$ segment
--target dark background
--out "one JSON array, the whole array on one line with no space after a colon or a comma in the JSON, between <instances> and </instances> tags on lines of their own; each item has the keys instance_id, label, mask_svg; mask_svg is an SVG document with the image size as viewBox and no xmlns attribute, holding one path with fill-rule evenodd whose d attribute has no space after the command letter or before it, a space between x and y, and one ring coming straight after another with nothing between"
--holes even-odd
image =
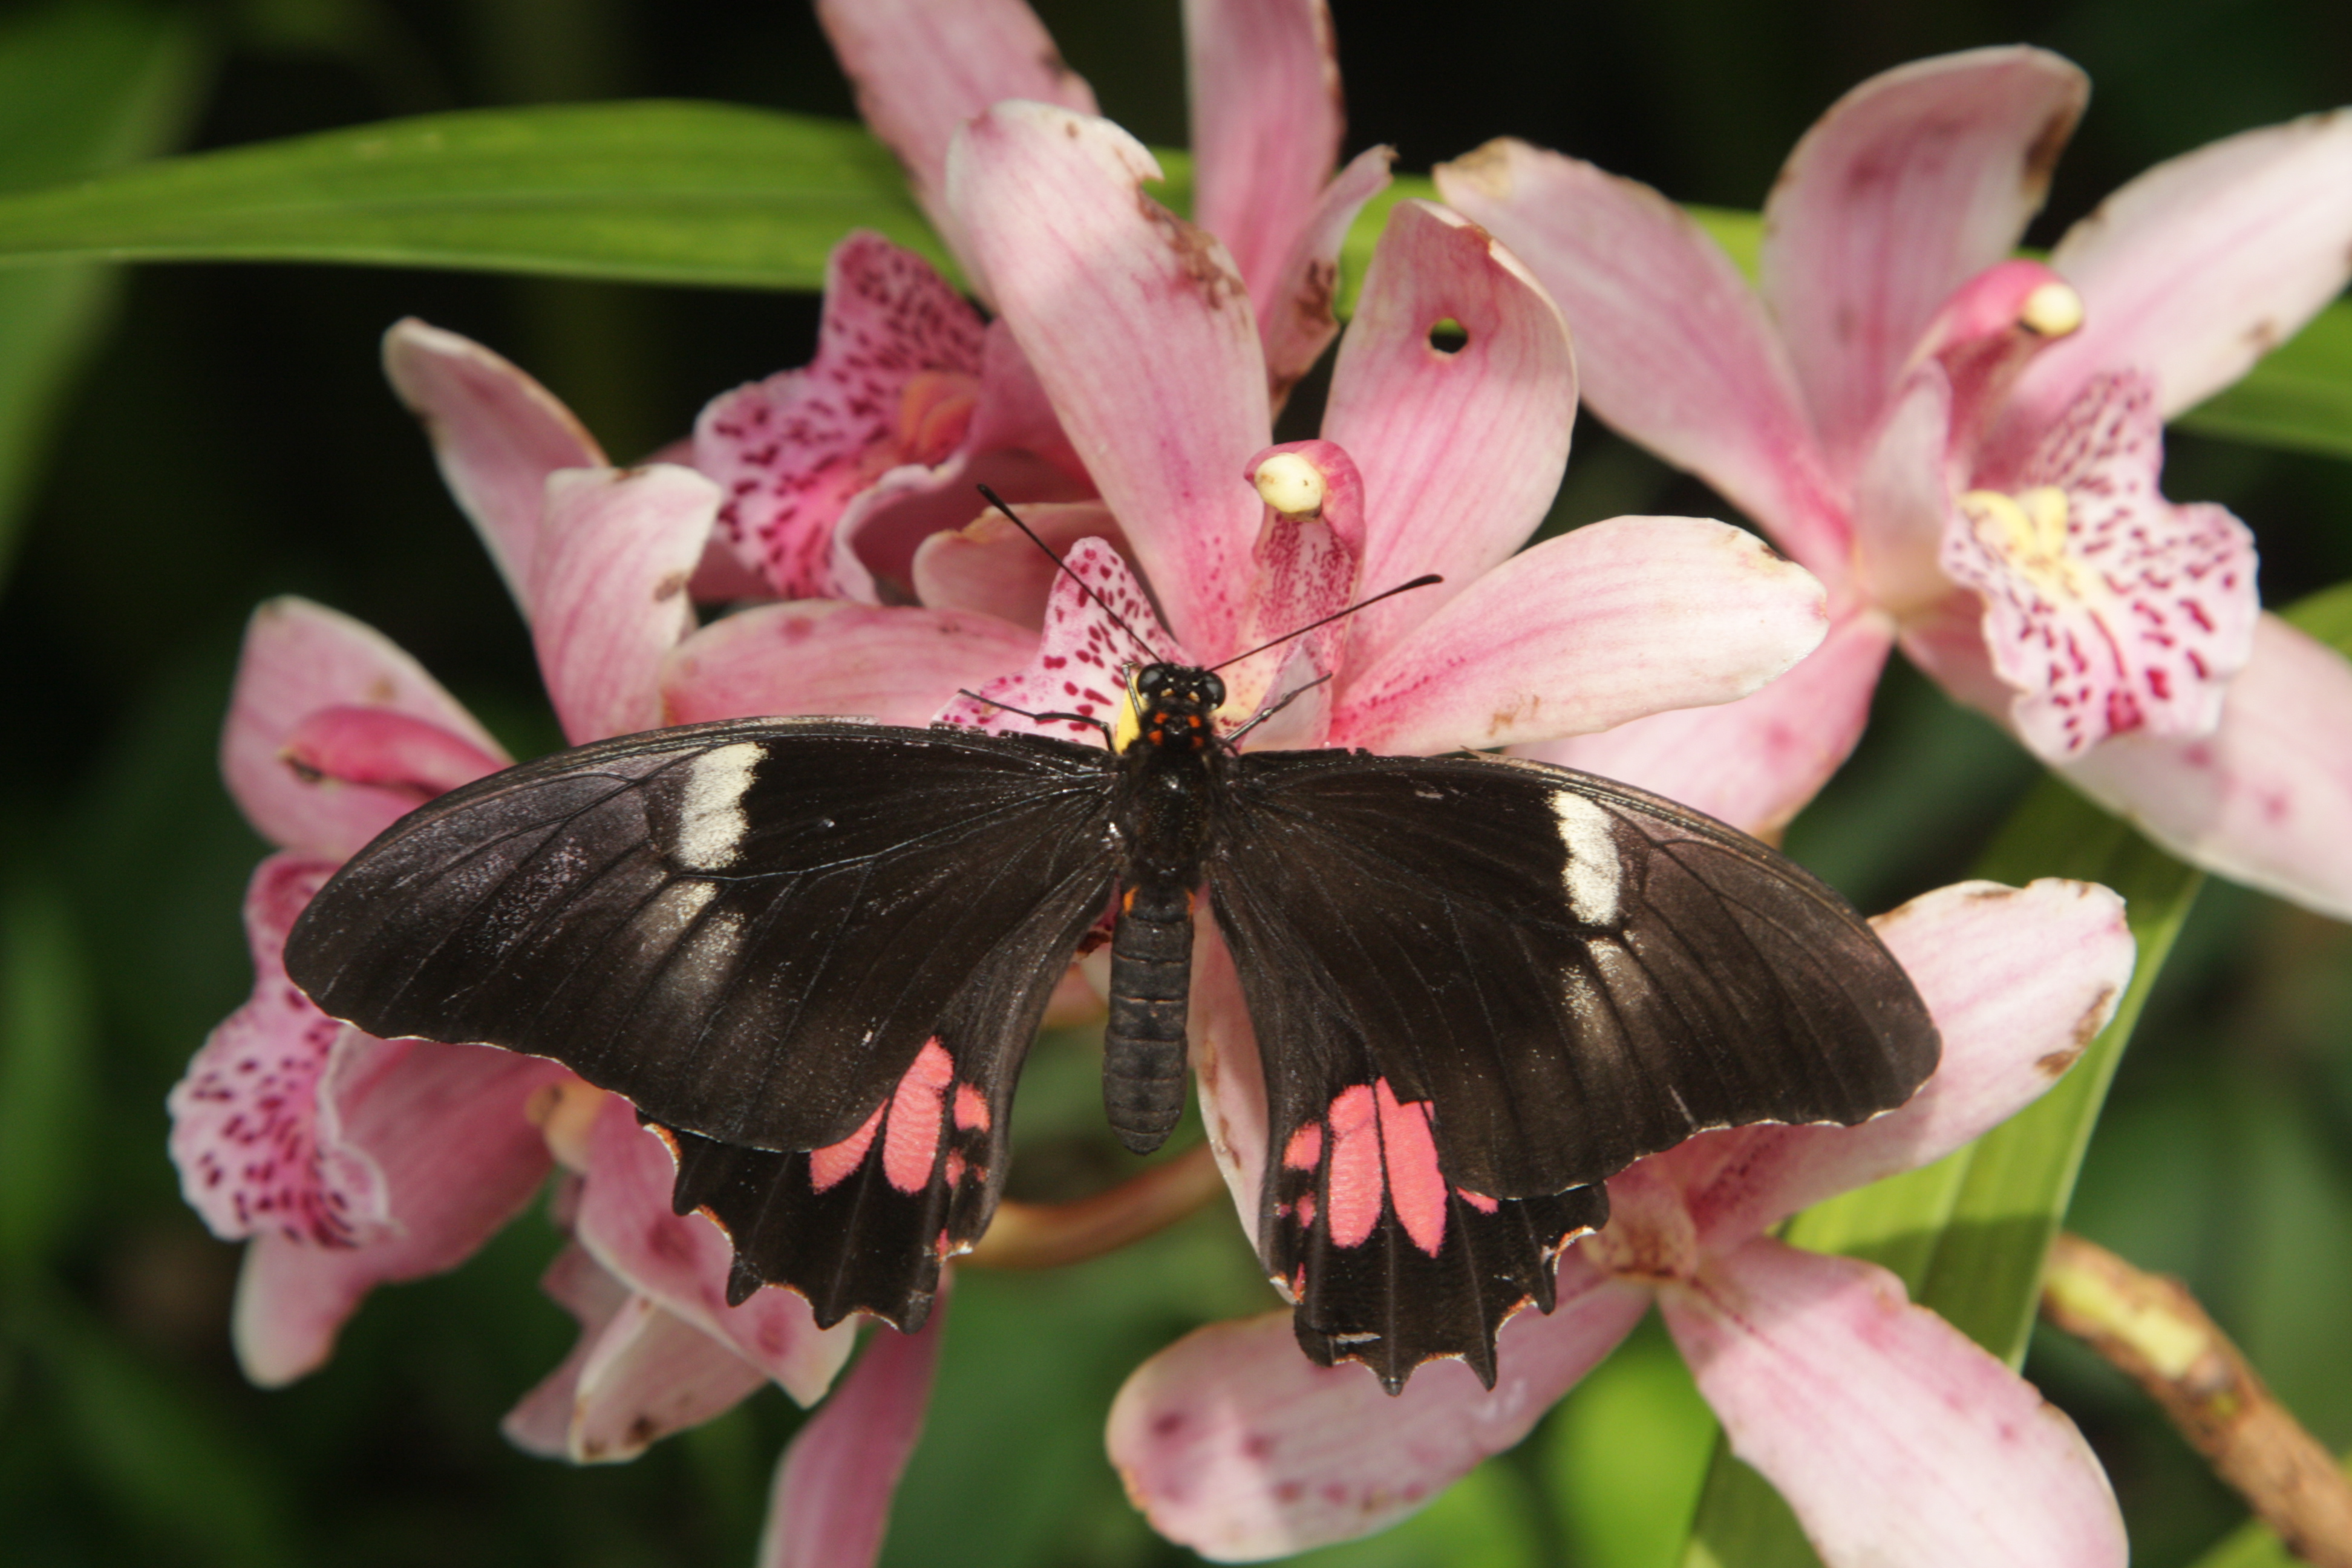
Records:
<instances>
[{"instance_id":1,"label":"dark background","mask_svg":"<svg viewBox=\"0 0 2352 1568\"><path fill-rule=\"evenodd\" d=\"M496 1417L567 1348L571 1323L533 1288L556 1233L529 1215L458 1275L378 1295L326 1371L282 1393L247 1388L227 1353L226 1316L236 1257L182 1207L163 1150L163 1097L196 1045L250 984L236 907L260 844L226 800L212 754L243 619L263 597L299 592L369 620L420 658L522 756L554 744L522 627L375 365L383 327L413 313L494 345L546 381L623 459L675 437L713 393L808 357L814 299L352 268L205 266L140 270L59 426L0 597L0 868L17 1023L40 1011L79 1041L72 1088L13 1201L44 1216L0 1284L0 1552L17 1563L748 1563L771 1465L797 1415L773 1390L626 1468L579 1471L520 1457L498 1437ZM1391 142L1412 171L1507 132L1576 153L1691 201L1754 208L1793 139L1840 93L1872 72L1938 50L2023 39L2067 53L2093 75L2093 103L2030 242L2046 244L2121 180L2219 135L2352 100L2352 10L2338 0L2077 0L2061 5L1657 0L1640 5L1337 4L1353 146ZM2072 1223L2144 1264L2182 1273L2326 1441L2352 1443L2352 943L2343 927L2221 885L2208 889L2141 1028L2093 1150ZM567 0L255 0L190 7L212 51L186 144L220 146L439 108L568 99L688 95L845 116L851 102L812 19L796 5ZM1049 1278L968 1277L950 1317L940 1401L893 1526L891 1561L1036 1563L1181 1562L1127 1510L1099 1448L1101 1415L1127 1367L1195 1321L1272 1306L1223 1210L1121 1256ZM1875 910L1960 873L2034 773L2031 763L1915 678L1897 673L1864 752L1791 833L1790 849ZM2189 1563L2240 1512L2122 1381L2045 1333L2030 1369L2084 1426L2110 1466L2144 1564ZM2179 436L2170 442L2169 495L2226 501L2256 530L2273 605L2352 575L2352 465ZM1465 1503L1347 1562L1629 1562L1579 1509L1576 1401ZM1160 146L1183 142L1181 64L1173 0L1059 0L1038 7L1108 112ZM1586 422L1556 523L1632 510L1720 514L1719 501ZM1085 1045L1046 1048L1024 1093L1024 1146L1037 1169L1083 1173L1101 1155Z\"/></svg>"}]
</instances>

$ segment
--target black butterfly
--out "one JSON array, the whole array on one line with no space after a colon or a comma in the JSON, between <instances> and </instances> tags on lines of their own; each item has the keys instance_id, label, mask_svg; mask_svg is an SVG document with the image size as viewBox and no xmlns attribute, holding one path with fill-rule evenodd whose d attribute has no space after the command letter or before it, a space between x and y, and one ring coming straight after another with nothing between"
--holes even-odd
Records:
<instances>
[{"instance_id":1,"label":"black butterfly","mask_svg":"<svg viewBox=\"0 0 2352 1568\"><path fill-rule=\"evenodd\" d=\"M1842 898L1758 840L1659 797L1581 773L1510 758L1238 751L1215 728L1223 683L1210 670L1155 662L1130 674L1126 723L1108 747L942 726L921 730L830 719L730 721L624 737L512 768L442 796L391 826L328 883L291 932L287 969L326 1011L380 1036L488 1042L558 1059L667 1129L679 1156L675 1207L709 1213L734 1239L733 1300L776 1282L805 1294L825 1324L861 1308L910 1331L927 1315L941 1262L982 1236L1003 1188L1013 1084L1057 977L1116 900L1104 1088L1113 1126L1134 1150L1157 1147L1181 1110L1194 894L1203 884L1236 966L1263 1058L1270 1129L1256 1241L1310 1357L1364 1361L1395 1391L1421 1361L1460 1355L1492 1386L1496 1327L1528 1302L1549 1311L1559 1252L1607 1218L1606 1177L1704 1129L1757 1121L1854 1123L1906 1101L1937 1064L1937 1032L1905 972Z\"/></svg>"}]
</instances>

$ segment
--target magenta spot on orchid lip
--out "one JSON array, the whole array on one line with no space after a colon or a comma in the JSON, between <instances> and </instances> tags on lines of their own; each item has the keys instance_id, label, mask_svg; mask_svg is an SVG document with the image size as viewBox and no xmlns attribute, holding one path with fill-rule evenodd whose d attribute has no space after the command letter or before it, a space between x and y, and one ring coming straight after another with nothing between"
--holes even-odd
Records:
<instances>
[{"instance_id":1,"label":"magenta spot on orchid lip","mask_svg":"<svg viewBox=\"0 0 2352 1568\"><path fill-rule=\"evenodd\" d=\"M1182 1429L1187 1423L1187 1415L1180 1410L1169 1410L1163 1412L1153 1419L1150 1425L1150 1431L1155 1437L1165 1438L1171 1437Z\"/></svg>"}]
</instances>

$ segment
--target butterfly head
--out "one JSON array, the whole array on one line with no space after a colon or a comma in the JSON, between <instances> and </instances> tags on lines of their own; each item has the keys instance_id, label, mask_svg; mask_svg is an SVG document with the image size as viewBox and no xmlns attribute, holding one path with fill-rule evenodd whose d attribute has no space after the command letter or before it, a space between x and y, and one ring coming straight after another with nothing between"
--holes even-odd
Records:
<instances>
[{"instance_id":1,"label":"butterfly head","mask_svg":"<svg viewBox=\"0 0 2352 1568\"><path fill-rule=\"evenodd\" d=\"M1114 739L1114 748L1122 753L1139 740L1154 750L1190 752L1207 751L1218 737L1215 716L1226 695L1223 680L1210 670L1169 663L1151 663L1130 668Z\"/></svg>"}]
</instances>

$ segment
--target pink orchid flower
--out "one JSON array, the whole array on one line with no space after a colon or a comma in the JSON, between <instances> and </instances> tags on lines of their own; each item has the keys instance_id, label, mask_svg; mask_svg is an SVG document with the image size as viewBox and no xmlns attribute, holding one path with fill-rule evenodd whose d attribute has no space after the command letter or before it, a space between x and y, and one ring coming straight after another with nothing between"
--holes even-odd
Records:
<instances>
[{"instance_id":1,"label":"pink orchid flower","mask_svg":"<svg viewBox=\"0 0 2352 1568\"><path fill-rule=\"evenodd\" d=\"M851 1352L853 1329L818 1330L801 1299L773 1291L737 1310L724 1306L729 1245L706 1219L670 1213L668 1152L621 1102L589 1089L559 1066L486 1047L378 1039L326 1017L287 981L279 953L291 921L339 862L410 807L505 763L497 743L406 655L367 626L291 598L263 605L249 628L224 741L224 773L250 821L282 848L256 872L246 911L257 976L253 999L214 1032L171 1097L173 1152L189 1202L225 1239L249 1238L234 1320L239 1360L256 1383L277 1386L318 1368L368 1289L453 1268L524 1206L550 1173L553 1146L572 1171L561 1208L574 1242L549 1271L548 1289L582 1321L574 1353L509 1417L507 1431L521 1447L583 1461L629 1458L658 1436L716 1414L771 1379L805 1405L823 1395ZM544 456L527 443L474 470L471 496L505 527L485 532L531 620L552 699L572 738L590 740L657 721L662 659L694 626L683 589L716 517L717 489L684 468L563 468L543 478L535 529L495 505L514 468ZM824 1507L806 1505L803 1529L856 1529ZM871 1402L853 1399L835 1429Z\"/></svg>"},{"instance_id":2,"label":"pink orchid flower","mask_svg":"<svg viewBox=\"0 0 2352 1568\"><path fill-rule=\"evenodd\" d=\"M1837 103L1796 147L1767 205L1760 300L1695 224L1650 189L1520 142L1499 142L1437 173L1445 196L1513 246L1571 315L1591 402L1627 435L1708 479L1831 585L1839 622L1818 656L1761 697L1721 712L1679 715L1539 753L1635 781L1762 827L1786 821L1840 763L1858 735L1885 653L1895 642L1957 696L1991 713L2077 786L2188 859L2329 913L2352 915L2352 665L2257 608L2251 536L2220 507L2168 503L2158 491L2162 419L2221 390L2336 295L2352 271L2352 118L2340 113L2241 134L2149 170L2067 234L2044 265L2008 259L2085 100L2085 79L2063 58L2031 48L1989 48L1918 62L1872 79Z\"/></svg>"},{"instance_id":3,"label":"pink orchid flower","mask_svg":"<svg viewBox=\"0 0 2352 1568\"><path fill-rule=\"evenodd\" d=\"M909 555L923 538L975 518L974 485L985 483L1021 502L1070 501L1091 494L1087 479L1003 323L984 321L924 259L869 234L847 239L829 261L825 312L814 361L716 398L697 422L690 461L725 488L715 552L701 584L713 595L751 584L785 599L844 599L872 605L921 595ZM1339 247L1356 211L1387 183L1387 152L1369 151L1333 178L1342 130L1330 27L1319 0L1255 0L1187 6L1198 132L1199 217L1233 244L1257 307L1276 400L1307 369L1338 330L1331 311ZM906 164L915 192L983 301L992 298L986 273L940 189L949 142L961 125L996 100L1037 99L1091 113L1092 92L1059 62L1046 32L1020 0L839 0L818 8L869 122ZM870 619L826 618L821 634L858 658ZM808 617L779 610L771 618L788 631L806 631ZM760 640L749 627L730 630L730 654ZM993 523L987 534L1019 547L1018 536Z\"/></svg>"},{"instance_id":4,"label":"pink orchid flower","mask_svg":"<svg viewBox=\"0 0 2352 1568\"><path fill-rule=\"evenodd\" d=\"M1160 1352L1134 1373L1112 1409L1108 1447L1131 1494L1161 1532L1216 1561L1259 1560L1374 1531L1419 1508L1482 1459L1514 1444L1655 1304L1738 1453L1781 1490L1829 1568L1888 1563L1959 1568L1991 1563L2084 1568L2126 1562L2124 1528L2101 1469L2072 1424L2021 1378L1934 1313L1908 1303L1901 1281L1872 1263L1800 1251L1767 1234L1780 1220L1825 1197L1938 1159L2032 1102L2062 1074L2106 1020L2132 970L2134 949L2116 895L2085 884L2043 880L2021 890L1973 882L1928 894L1874 922L1928 1001L1945 1041L1941 1067L1908 1105L1856 1128L1764 1126L1703 1134L1612 1179L1611 1224L1562 1256L1555 1311L1518 1314L1500 1334L1500 1380L1488 1391L1461 1364L1428 1366L1394 1399L1360 1367L1317 1368L1298 1356L1286 1314L1209 1326Z\"/></svg>"}]
</instances>

